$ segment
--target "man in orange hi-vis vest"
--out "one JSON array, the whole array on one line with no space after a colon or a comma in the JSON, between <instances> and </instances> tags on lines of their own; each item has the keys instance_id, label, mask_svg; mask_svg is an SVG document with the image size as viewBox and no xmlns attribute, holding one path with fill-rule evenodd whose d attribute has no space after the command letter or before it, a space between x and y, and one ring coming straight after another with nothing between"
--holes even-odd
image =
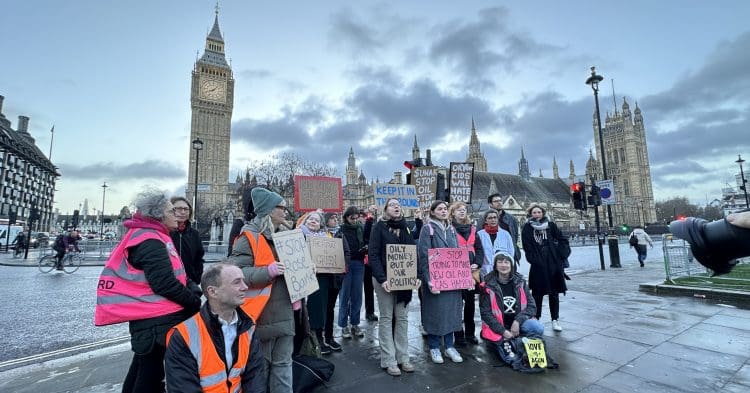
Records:
<instances>
[{"instance_id":1,"label":"man in orange hi-vis vest","mask_svg":"<svg viewBox=\"0 0 750 393\"><path fill-rule=\"evenodd\" d=\"M292 303L283 277L285 266L279 261L272 238L273 233L277 232L286 217L286 203L279 194L257 186L251 192L251 199L256 216L243 226L241 234L235 241L230 259L232 263L241 268L248 288L242 309L256 321L256 334L259 340L265 362L264 371L270 393L292 393L292 359L294 330L294 318L293 307L298 307L300 302Z\"/></svg>"},{"instance_id":2,"label":"man in orange hi-vis vest","mask_svg":"<svg viewBox=\"0 0 750 393\"><path fill-rule=\"evenodd\" d=\"M239 306L243 304L247 287L244 280L242 271L234 265L226 263L218 263L213 265L204 272L201 281L202 289L207 298L200 311L190 318L171 329L168 334L165 361L167 388L168 392L224 392L265 393L267 389L266 380L262 377L263 361L259 342L254 336L255 328L253 321Z\"/></svg>"}]
</instances>

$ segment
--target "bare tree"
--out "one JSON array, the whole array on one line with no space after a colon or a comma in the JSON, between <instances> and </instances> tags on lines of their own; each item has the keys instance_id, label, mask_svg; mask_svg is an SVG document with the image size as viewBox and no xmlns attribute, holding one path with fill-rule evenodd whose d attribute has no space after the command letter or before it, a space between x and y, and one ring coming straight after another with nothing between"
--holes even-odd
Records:
<instances>
[{"instance_id":1,"label":"bare tree","mask_svg":"<svg viewBox=\"0 0 750 393\"><path fill-rule=\"evenodd\" d=\"M285 152L279 155L274 156L267 160L254 162L248 167L248 171L254 175L258 184L273 190L284 196L293 195L294 189L294 176L338 176L336 168L329 164L309 161L294 153Z\"/></svg>"}]
</instances>

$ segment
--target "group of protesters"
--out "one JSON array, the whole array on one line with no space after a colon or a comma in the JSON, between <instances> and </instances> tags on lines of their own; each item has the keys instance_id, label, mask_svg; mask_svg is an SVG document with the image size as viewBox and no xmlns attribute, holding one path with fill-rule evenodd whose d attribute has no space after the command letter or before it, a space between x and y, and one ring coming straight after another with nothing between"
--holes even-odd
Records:
<instances>
[{"instance_id":1,"label":"group of protesters","mask_svg":"<svg viewBox=\"0 0 750 393\"><path fill-rule=\"evenodd\" d=\"M558 294L566 291L560 244L568 242L539 205L529 209L528 220L520 231L517 219L502 209L503 199L497 194L487 197L490 208L483 212L478 223L471 221L466 203L435 201L424 212L417 210L413 226L405 218L398 199L388 199L380 212L375 209L346 208L339 223L337 214L309 211L291 225L285 200L278 193L256 186L244 197L245 221L233 243L230 257L203 270L203 252L197 232L188 225L192 209L186 198L168 198L161 192L144 193L136 203L138 211L125 225L129 230L107 264L98 285L96 317L97 326L129 321L133 358L122 392L161 391L165 389L178 392L223 390L250 392L292 392L292 356L301 350L301 326L309 326L323 355L342 350L342 345L333 338L338 329L344 339L364 337L360 317L364 297L366 320L377 323L381 367L392 377L416 370L408 352L408 307L414 291L389 288L386 245L396 244L417 246L417 292L421 300L421 324L434 364L444 363L443 354L456 363L464 361L456 346L479 344L474 321L477 293L482 324L480 337L495 346L501 359L510 362L514 353L507 340L526 335L541 337L544 327L540 321L543 296L548 295L553 329L560 332ZM301 300L292 302L284 276L287 266L278 258L273 233L297 227L308 237L340 238L346 260L344 273L317 273L318 290ZM434 286L430 273L428 251L438 248L466 248L474 282L470 287L443 291ZM518 270L522 247L531 266L528 285ZM121 282L129 287L127 301L108 290L121 287ZM377 298L378 316L374 309L374 293ZM339 315L334 322L336 303ZM201 295L207 299L201 307Z\"/></svg>"}]
</instances>

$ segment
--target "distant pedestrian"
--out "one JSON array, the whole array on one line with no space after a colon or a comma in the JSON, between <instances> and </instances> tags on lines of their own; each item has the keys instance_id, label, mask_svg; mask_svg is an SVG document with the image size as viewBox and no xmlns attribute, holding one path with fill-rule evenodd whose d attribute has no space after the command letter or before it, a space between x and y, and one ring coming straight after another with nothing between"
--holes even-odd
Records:
<instances>
[{"instance_id":1,"label":"distant pedestrian","mask_svg":"<svg viewBox=\"0 0 750 393\"><path fill-rule=\"evenodd\" d=\"M630 237L634 237L636 240L636 244L631 246L632 249L634 247L641 267L645 267L644 262L647 257L647 244L653 249L653 243L650 237L641 226L636 226L630 235Z\"/></svg>"},{"instance_id":2,"label":"distant pedestrian","mask_svg":"<svg viewBox=\"0 0 750 393\"><path fill-rule=\"evenodd\" d=\"M14 248L14 257L17 257L18 255L23 253L27 246L25 245L27 244L26 239L26 235L24 231L23 230L19 232L18 233L12 243L15 247Z\"/></svg>"},{"instance_id":3,"label":"distant pedestrian","mask_svg":"<svg viewBox=\"0 0 750 393\"><path fill-rule=\"evenodd\" d=\"M262 378L268 381L269 393L292 393L292 364L293 340L295 332L293 309L301 307L299 301L292 304L283 274L285 270L284 264L279 261L273 241L273 233L279 231L286 219L286 203L280 195L264 188L257 187L252 190L251 196L256 216L242 228L242 234L235 240L230 261L242 269L246 283L249 287L243 309L247 313L256 321L256 333L260 341L265 363Z\"/></svg>"},{"instance_id":4,"label":"distant pedestrian","mask_svg":"<svg viewBox=\"0 0 750 393\"><path fill-rule=\"evenodd\" d=\"M207 299L198 313L170 330L165 358L166 383L168 392L207 392L224 391L250 393L267 393L267 381L262 378L263 360L260 343L254 334L255 330L254 321L239 307L243 304L247 286L244 282L242 270L228 263L218 263L210 266L204 273L201 286Z\"/></svg>"},{"instance_id":5,"label":"distant pedestrian","mask_svg":"<svg viewBox=\"0 0 750 393\"><path fill-rule=\"evenodd\" d=\"M549 309L551 314L553 331L563 331L559 321L559 294L567 291L564 273L564 258L560 255L559 246L567 245L568 240L563 235L555 223L549 220L544 209L540 206L534 204L528 211L528 220L522 229L522 242L526 259L530 263L529 278L529 284L537 308L535 317L540 320L544 296L548 294L549 302Z\"/></svg>"},{"instance_id":6,"label":"distant pedestrian","mask_svg":"<svg viewBox=\"0 0 750 393\"><path fill-rule=\"evenodd\" d=\"M432 285L428 259L429 249L440 248L458 248L458 242L455 228L450 223L447 201L436 201L431 204L429 214L429 220L422 228L418 242L418 270L420 280L426 284L422 288L422 325L427 334L428 343L432 362L438 364L443 363L441 344L445 345L445 354L456 364L464 361L454 345L454 332L462 329L461 317L463 300L461 290L441 291Z\"/></svg>"},{"instance_id":7,"label":"distant pedestrian","mask_svg":"<svg viewBox=\"0 0 750 393\"><path fill-rule=\"evenodd\" d=\"M173 197L169 200L174 206L178 226L176 230L172 231L170 235L185 267L188 278L199 285L204 267L204 256L205 252L201 241L199 232L191 226L190 218L193 218L193 208L186 198L181 197Z\"/></svg>"},{"instance_id":8,"label":"distant pedestrian","mask_svg":"<svg viewBox=\"0 0 750 393\"><path fill-rule=\"evenodd\" d=\"M414 237L408 228L406 221L402 215L400 203L396 198L387 198L382 216L372 227L369 244L368 253L369 262L372 267L373 283L377 296L380 315L378 326L378 337L380 352L380 366L391 376L401 376L401 371L412 372L416 369L411 361L408 352L409 347L408 338L408 311L407 307L412 297L412 290L391 290L388 281L386 263L386 246L390 244L400 244L415 245Z\"/></svg>"}]
</instances>

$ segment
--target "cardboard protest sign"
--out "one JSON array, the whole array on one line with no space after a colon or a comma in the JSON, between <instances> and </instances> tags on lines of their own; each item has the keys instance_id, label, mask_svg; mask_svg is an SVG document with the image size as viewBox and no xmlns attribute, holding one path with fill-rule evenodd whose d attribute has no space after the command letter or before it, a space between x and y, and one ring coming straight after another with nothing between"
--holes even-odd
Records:
<instances>
[{"instance_id":1,"label":"cardboard protest sign","mask_svg":"<svg viewBox=\"0 0 750 393\"><path fill-rule=\"evenodd\" d=\"M429 209L430 205L436 198L437 186L437 168L433 166L427 167L415 167L412 171L411 179L415 187L420 208L425 209Z\"/></svg>"},{"instance_id":2,"label":"cardboard protest sign","mask_svg":"<svg viewBox=\"0 0 750 393\"><path fill-rule=\"evenodd\" d=\"M397 198L402 208L419 208L419 203L415 187L411 185L384 183L379 183L374 186L374 196L378 207L384 207L387 199L390 198Z\"/></svg>"},{"instance_id":3,"label":"cardboard protest sign","mask_svg":"<svg viewBox=\"0 0 750 393\"><path fill-rule=\"evenodd\" d=\"M295 230L278 232L273 235L273 239L278 256L280 260L285 266L284 277L292 303L313 293L319 289L318 283L315 274L312 261L307 243L301 230L297 229Z\"/></svg>"},{"instance_id":4,"label":"cardboard protest sign","mask_svg":"<svg viewBox=\"0 0 750 393\"><path fill-rule=\"evenodd\" d=\"M434 248L428 250L428 256L430 280L433 289L441 291L466 289L474 287L474 280L471 273L468 251L464 248Z\"/></svg>"},{"instance_id":5,"label":"cardboard protest sign","mask_svg":"<svg viewBox=\"0 0 750 393\"><path fill-rule=\"evenodd\" d=\"M302 212L306 212L321 209L325 212L339 212L343 210L343 195L342 191L341 178L313 176L294 176L294 205L295 211Z\"/></svg>"},{"instance_id":6,"label":"cardboard protest sign","mask_svg":"<svg viewBox=\"0 0 750 393\"><path fill-rule=\"evenodd\" d=\"M450 165L449 184L450 192L450 202L460 201L471 205L471 199L474 167L474 163L469 162L463 163L451 162Z\"/></svg>"},{"instance_id":7,"label":"cardboard protest sign","mask_svg":"<svg viewBox=\"0 0 750 393\"><path fill-rule=\"evenodd\" d=\"M315 236L307 239L310 249L311 258L316 268L316 273L334 273L336 274L345 273L345 259L343 249L343 241L339 238L319 237Z\"/></svg>"},{"instance_id":8,"label":"cardboard protest sign","mask_svg":"<svg viewBox=\"0 0 750 393\"><path fill-rule=\"evenodd\" d=\"M385 258L387 270L387 279L391 290L406 290L417 289L417 254L416 245L391 244L387 244Z\"/></svg>"},{"instance_id":9,"label":"cardboard protest sign","mask_svg":"<svg viewBox=\"0 0 750 393\"><path fill-rule=\"evenodd\" d=\"M546 352L543 340L525 337L522 339L528 358L529 362L529 366L532 368L536 367L543 368L547 368L547 361Z\"/></svg>"}]
</instances>

